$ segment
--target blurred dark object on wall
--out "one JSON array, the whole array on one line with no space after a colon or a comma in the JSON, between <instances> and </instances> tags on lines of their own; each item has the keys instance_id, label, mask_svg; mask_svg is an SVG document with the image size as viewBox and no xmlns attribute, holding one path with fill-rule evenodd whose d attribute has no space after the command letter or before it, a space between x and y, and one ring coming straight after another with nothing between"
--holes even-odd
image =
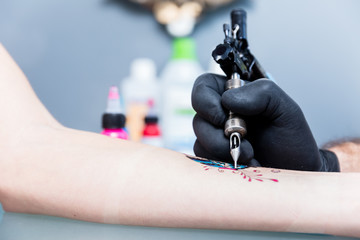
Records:
<instances>
[{"instance_id":1,"label":"blurred dark object on wall","mask_svg":"<svg viewBox=\"0 0 360 240\"><path fill-rule=\"evenodd\" d=\"M176 37L182 37L190 35L193 32L195 24L196 24L201 16L206 12L212 11L225 6L236 3L244 5L251 2L248 0L129 0L125 1L117 0L110 0L113 2L124 2L132 3L132 5L139 5L153 12L155 18L160 24L164 25L167 31L171 36Z\"/></svg>"}]
</instances>

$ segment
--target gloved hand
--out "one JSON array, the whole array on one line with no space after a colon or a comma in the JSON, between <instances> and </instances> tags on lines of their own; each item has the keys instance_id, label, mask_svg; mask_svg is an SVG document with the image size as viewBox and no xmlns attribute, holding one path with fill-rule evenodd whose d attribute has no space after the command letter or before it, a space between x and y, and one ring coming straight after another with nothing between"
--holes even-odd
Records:
<instances>
[{"instance_id":1,"label":"gloved hand","mask_svg":"<svg viewBox=\"0 0 360 240\"><path fill-rule=\"evenodd\" d=\"M193 121L193 126L197 139L194 146L194 151L197 156L233 163L230 153L229 140L224 134L224 126L229 110L240 115L247 122L247 134L241 143L241 153L238 164L259 165L252 159L256 159L261 166L286 169L313 171L339 171L339 163L335 154L326 150L319 150L305 118L300 108L283 90L270 80L262 79L251 82L240 88L224 91L226 77L212 74L204 74L197 79L194 85L192 93L192 105L197 113Z\"/></svg>"}]
</instances>

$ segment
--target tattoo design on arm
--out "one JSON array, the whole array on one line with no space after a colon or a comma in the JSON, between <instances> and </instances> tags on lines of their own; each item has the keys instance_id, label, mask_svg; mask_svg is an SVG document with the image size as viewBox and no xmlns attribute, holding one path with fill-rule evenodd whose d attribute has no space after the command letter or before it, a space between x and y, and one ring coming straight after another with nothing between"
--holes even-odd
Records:
<instances>
[{"instance_id":1,"label":"tattoo design on arm","mask_svg":"<svg viewBox=\"0 0 360 240\"><path fill-rule=\"evenodd\" d=\"M213 160L208 159L195 156L192 156L185 154L188 158L195 161L207 166L215 167L225 169L235 170L234 167L234 165L230 163ZM246 165L238 165L238 169L243 169L247 167Z\"/></svg>"},{"instance_id":2,"label":"tattoo design on arm","mask_svg":"<svg viewBox=\"0 0 360 240\"><path fill-rule=\"evenodd\" d=\"M219 173L230 172L234 174L238 174L241 178L248 181L248 182L257 181L262 182L266 181L279 182L279 180L274 178L270 178L264 177L260 170L256 169L245 169L248 167L245 165L239 165L237 169L234 169L234 166L230 163L223 162L219 161L211 160L194 156L186 155L188 158L194 161L198 162L202 164L202 168L206 171L210 171L217 170ZM278 173L281 171L277 169L272 169L271 172L274 173Z\"/></svg>"}]
</instances>

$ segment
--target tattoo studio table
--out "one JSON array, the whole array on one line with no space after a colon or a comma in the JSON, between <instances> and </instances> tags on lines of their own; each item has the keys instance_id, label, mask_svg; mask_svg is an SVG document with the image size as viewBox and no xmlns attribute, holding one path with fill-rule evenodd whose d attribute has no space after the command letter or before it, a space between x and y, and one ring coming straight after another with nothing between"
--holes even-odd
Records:
<instances>
[{"instance_id":1,"label":"tattoo studio table","mask_svg":"<svg viewBox=\"0 0 360 240\"><path fill-rule=\"evenodd\" d=\"M233 239L265 240L272 239L316 239L356 239L354 238L338 237L326 235L287 233L265 232L237 231L204 230L194 229L157 228L146 227L100 224L73 220L62 218L40 215L36 215L13 213L4 212L0 210L0 239L3 240L61 240L84 239L88 240L135 239L154 239L158 240L165 239L170 239L174 240L179 239L192 239L203 240L220 239L224 240Z\"/></svg>"}]
</instances>

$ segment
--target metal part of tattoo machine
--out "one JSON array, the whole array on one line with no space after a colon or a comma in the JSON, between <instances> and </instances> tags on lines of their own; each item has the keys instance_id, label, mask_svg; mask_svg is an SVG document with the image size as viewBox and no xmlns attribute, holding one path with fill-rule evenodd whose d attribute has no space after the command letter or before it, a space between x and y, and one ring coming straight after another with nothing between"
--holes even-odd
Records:
<instances>
[{"instance_id":1,"label":"metal part of tattoo machine","mask_svg":"<svg viewBox=\"0 0 360 240\"><path fill-rule=\"evenodd\" d=\"M231 27L227 24L222 25L225 36L224 43L218 45L212 53L214 59L220 66L228 78L225 84L225 90L241 87L248 82L261 78L268 78L266 73L259 63L251 53L248 47L246 28L246 12L241 9L236 9L231 12ZM241 154L240 150L241 138L245 136L247 132L245 121L238 115L230 111L229 116L225 124L224 133L230 140L230 153L234 161L234 168L237 169L237 162Z\"/></svg>"}]
</instances>

